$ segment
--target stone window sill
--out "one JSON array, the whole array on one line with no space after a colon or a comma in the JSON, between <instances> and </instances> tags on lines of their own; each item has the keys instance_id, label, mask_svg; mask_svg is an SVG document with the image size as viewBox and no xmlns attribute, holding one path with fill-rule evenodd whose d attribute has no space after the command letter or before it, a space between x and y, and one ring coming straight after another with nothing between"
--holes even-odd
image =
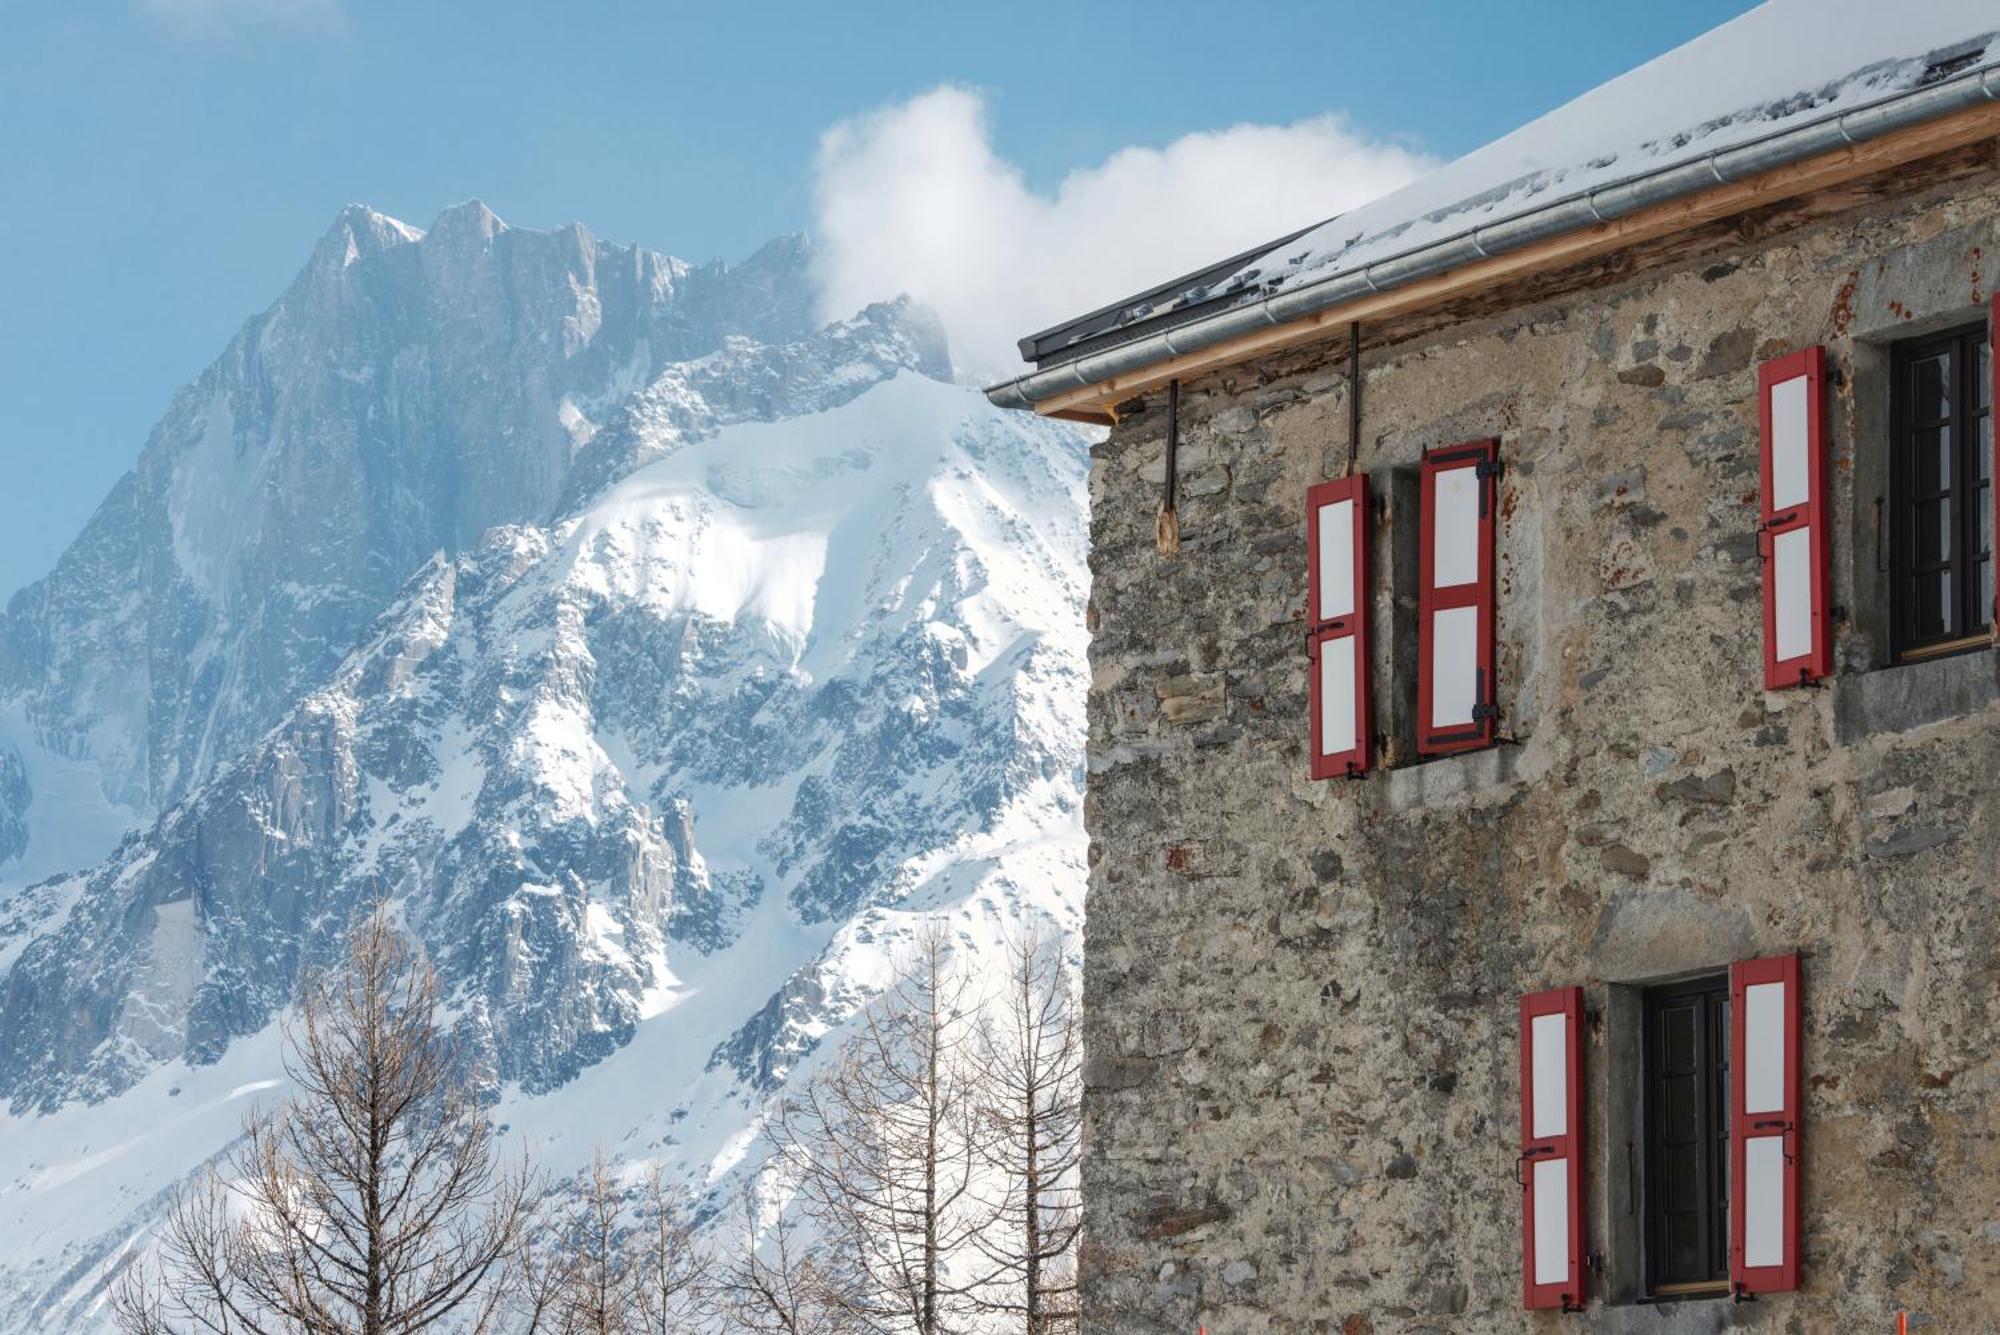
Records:
<instances>
[{"instance_id":1,"label":"stone window sill","mask_svg":"<svg viewBox=\"0 0 2000 1335\"><path fill-rule=\"evenodd\" d=\"M1438 805L1487 790L1505 787L1514 782L1521 748L1516 744L1502 743L1481 750L1429 760L1388 770L1388 803L1391 810L1406 811Z\"/></svg>"},{"instance_id":2,"label":"stone window sill","mask_svg":"<svg viewBox=\"0 0 2000 1335\"><path fill-rule=\"evenodd\" d=\"M1976 650L1859 673L1837 674L1832 685L1833 722L1836 743L1848 746L1874 735L1899 733L1981 712L2000 698L2000 652Z\"/></svg>"}]
</instances>

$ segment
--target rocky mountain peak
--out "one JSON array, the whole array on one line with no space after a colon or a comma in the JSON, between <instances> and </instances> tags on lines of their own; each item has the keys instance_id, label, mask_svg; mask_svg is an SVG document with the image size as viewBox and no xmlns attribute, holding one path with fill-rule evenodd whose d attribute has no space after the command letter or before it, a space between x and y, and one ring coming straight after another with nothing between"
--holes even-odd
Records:
<instances>
[{"instance_id":1,"label":"rocky mountain peak","mask_svg":"<svg viewBox=\"0 0 2000 1335\"><path fill-rule=\"evenodd\" d=\"M394 247L412 244L422 239L423 232L362 204L352 203L343 207L315 246L307 270L341 269L358 262L371 259Z\"/></svg>"},{"instance_id":2,"label":"rocky mountain peak","mask_svg":"<svg viewBox=\"0 0 2000 1335\"><path fill-rule=\"evenodd\" d=\"M548 232L508 227L480 200L447 208L426 232L358 204L343 208L298 277L170 406L135 467L50 575L12 601L0 629L0 722L26 776L1 788L0 885L74 866L105 851L117 833L175 801L254 739L329 671L422 560L470 549L495 525L537 523L574 504L642 454L587 449L639 391L678 376L676 407L711 425L783 409L821 353L796 351L820 338L805 243L790 237L760 249L745 265L694 268L657 252L600 242L579 225ZM700 381L728 401L707 409L685 395ZM895 352L890 369L933 360L913 344ZM741 380L700 366L715 357Z\"/></svg>"},{"instance_id":3,"label":"rocky mountain peak","mask_svg":"<svg viewBox=\"0 0 2000 1335\"><path fill-rule=\"evenodd\" d=\"M366 209L345 209L298 281L175 400L134 468L49 577L11 602L0 632L0 872L0 1036L0 1094L13 1118L0 1158L0 1246L0 1328L90 1330L104 1269L156 1220L163 1192L235 1135L245 1102L281 1085L276 1032L302 970L327 963L357 909L386 898L440 970L455 1032L503 1123L560 1174L615 1144L721 1196L756 1165L755 1127L821 1043L837 1042L919 916L951 916L963 951L994 956L1012 923L1079 914L1084 442L1073 428L999 412L951 378L944 330L905 298L818 325L805 241L783 237L738 267L696 266L567 230L511 229L469 203L420 233Z\"/></svg>"},{"instance_id":4,"label":"rocky mountain peak","mask_svg":"<svg viewBox=\"0 0 2000 1335\"><path fill-rule=\"evenodd\" d=\"M446 207L434 219L427 234L446 244L457 244L469 241L489 241L510 227L480 199L472 198Z\"/></svg>"}]
</instances>

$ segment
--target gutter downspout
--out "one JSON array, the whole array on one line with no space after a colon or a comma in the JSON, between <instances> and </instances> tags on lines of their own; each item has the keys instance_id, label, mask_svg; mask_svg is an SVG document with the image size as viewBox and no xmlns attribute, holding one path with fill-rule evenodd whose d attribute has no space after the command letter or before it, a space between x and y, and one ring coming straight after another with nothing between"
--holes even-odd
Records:
<instances>
[{"instance_id":1,"label":"gutter downspout","mask_svg":"<svg viewBox=\"0 0 2000 1335\"><path fill-rule=\"evenodd\" d=\"M1349 328L1348 392L1349 400L1348 451L1344 476L1352 476L1357 464L1362 418L1362 406L1361 402L1362 384L1360 350L1361 326L1359 321L1352 321Z\"/></svg>"},{"instance_id":2,"label":"gutter downspout","mask_svg":"<svg viewBox=\"0 0 2000 1335\"><path fill-rule=\"evenodd\" d=\"M1397 288L1480 259L1489 258L1844 146L1851 146L1982 103L2000 101L2000 63L1992 63L1929 86L1908 90L1686 162L1639 173L1495 222L1385 257L1354 270L1335 273L1180 327L986 388L988 401L1003 409L1028 409L1062 391L1090 386L1267 325L1289 323L1363 295Z\"/></svg>"},{"instance_id":3,"label":"gutter downspout","mask_svg":"<svg viewBox=\"0 0 2000 1335\"><path fill-rule=\"evenodd\" d=\"M1180 547L1180 533L1177 512L1177 460L1179 437L1179 380L1170 380L1168 387L1167 430L1165 447L1163 496L1156 524L1156 549L1163 558L1178 555Z\"/></svg>"}]
</instances>

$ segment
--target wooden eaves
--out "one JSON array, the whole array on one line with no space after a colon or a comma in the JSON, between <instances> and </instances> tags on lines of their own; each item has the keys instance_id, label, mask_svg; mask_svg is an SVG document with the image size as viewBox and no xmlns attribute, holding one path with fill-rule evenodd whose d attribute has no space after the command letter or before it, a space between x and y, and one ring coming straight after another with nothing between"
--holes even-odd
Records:
<instances>
[{"instance_id":1,"label":"wooden eaves","mask_svg":"<svg viewBox=\"0 0 2000 1335\"><path fill-rule=\"evenodd\" d=\"M2000 137L2000 102L1967 108L1854 145L1842 147L1604 222L1323 309L1286 323L1264 327L1100 381L1063 390L1033 405L1044 416L1100 424L1115 423L1117 406L1175 380L1185 380L1277 353L1338 337L1351 322L1373 322L1427 310L1502 285L1575 266L1618 251L1919 162Z\"/></svg>"}]
</instances>

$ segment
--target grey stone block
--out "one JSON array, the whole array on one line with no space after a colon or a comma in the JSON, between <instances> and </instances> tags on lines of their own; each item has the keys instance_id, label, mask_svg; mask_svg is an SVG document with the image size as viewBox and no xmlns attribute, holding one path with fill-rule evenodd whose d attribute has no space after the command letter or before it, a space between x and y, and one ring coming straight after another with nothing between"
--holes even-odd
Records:
<instances>
[{"instance_id":1,"label":"grey stone block","mask_svg":"<svg viewBox=\"0 0 2000 1335\"><path fill-rule=\"evenodd\" d=\"M1514 781L1521 748L1504 744L1474 752L1440 758L1392 770L1388 774L1388 799L1392 810L1403 811L1435 805L1484 790L1504 786Z\"/></svg>"},{"instance_id":2,"label":"grey stone block","mask_svg":"<svg viewBox=\"0 0 2000 1335\"><path fill-rule=\"evenodd\" d=\"M1980 712L2000 699L2000 653L1982 650L1869 672L1836 677L1833 687L1834 727L1837 742L1849 746L1872 735L1902 732Z\"/></svg>"}]
</instances>

